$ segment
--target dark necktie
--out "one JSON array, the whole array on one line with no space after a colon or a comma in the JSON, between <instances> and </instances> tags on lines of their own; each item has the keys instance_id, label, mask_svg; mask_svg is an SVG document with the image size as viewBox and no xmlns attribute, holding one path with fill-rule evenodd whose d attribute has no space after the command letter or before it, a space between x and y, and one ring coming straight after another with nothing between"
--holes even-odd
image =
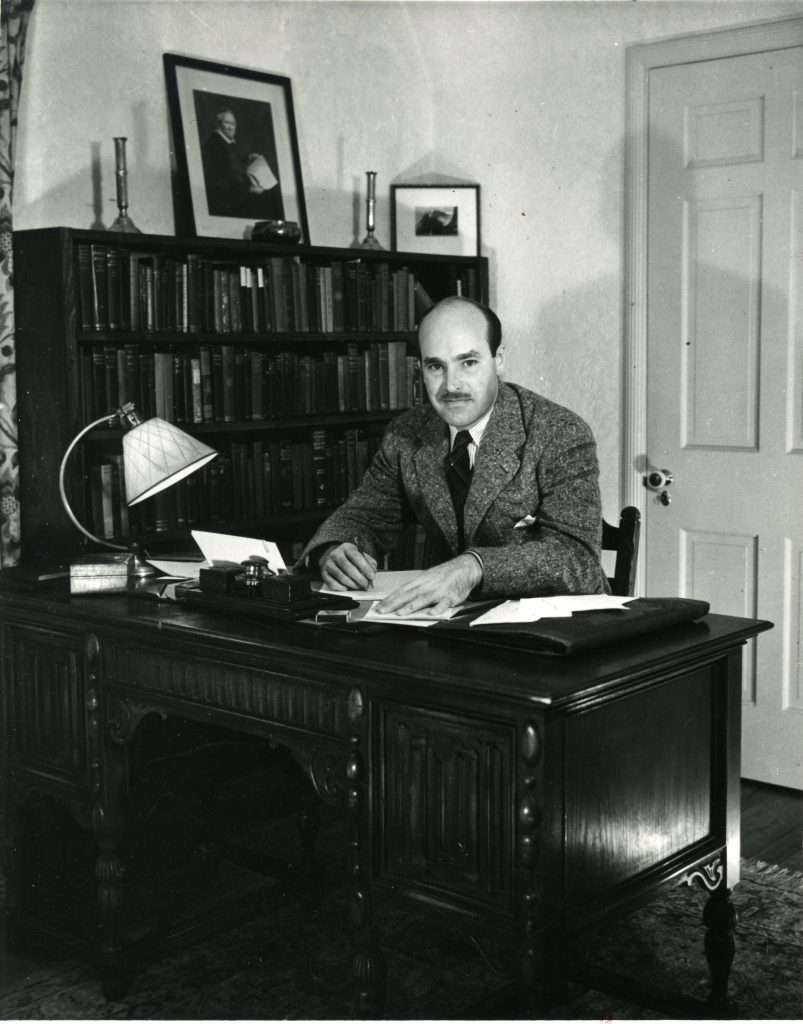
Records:
<instances>
[{"instance_id":1,"label":"dark necktie","mask_svg":"<svg viewBox=\"0 0 803 1024\"><path fill-rule=\"evenodd\" d=\"M464 549L465 543L463 511L472 476L468 446L471 441L471 434L465 430L461 430L456 435L453 447L447 457L446 475L457 522L458 544L460 551Z\"/></svg>"}]
</instances>

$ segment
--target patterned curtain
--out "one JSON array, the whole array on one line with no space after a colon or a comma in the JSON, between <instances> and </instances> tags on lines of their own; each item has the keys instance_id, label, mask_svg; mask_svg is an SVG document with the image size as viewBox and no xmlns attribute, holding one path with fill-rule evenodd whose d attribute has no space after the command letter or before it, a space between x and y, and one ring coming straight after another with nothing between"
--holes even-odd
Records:
<instances>
[{"instance_id":1,"label":"patterned curtain","mask_svg":"<svg viewBox=\"0 0 803 1024\"><path fill-rule=\"evenodd\" d=\"M1 0L0 25L0 567L16 564L20 549L20 532L14 339L14 309L12 231L12 201L17 113L21 87L26 33L35 0Z\"/></svg>"}]
</instances>

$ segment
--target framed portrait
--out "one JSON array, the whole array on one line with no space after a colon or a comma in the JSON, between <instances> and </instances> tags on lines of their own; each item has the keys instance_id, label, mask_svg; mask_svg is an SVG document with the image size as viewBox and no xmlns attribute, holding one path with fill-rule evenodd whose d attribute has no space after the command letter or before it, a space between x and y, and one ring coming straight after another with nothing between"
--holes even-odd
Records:
<instances>
[{"instance_id":1,"label":"framed portrait","mask_svg":"<svg viewBox=\"0 0 803 1024\"><path fill-rule=\"evenodd\" d=\"M394 250L410 252L465 256L480 255L480 226L479 185L415 185L391 184L391 245Z\"/></svg>"},{"instance_id":2,"label":"framed portrait","mask_svg":"<svg viewBox=\"0 0 803 1024\"><path fill-rule=\"evenodd\" d=\"M167 53L163 55L168 102L177 160L177 214L183 222L182 233L229 238L248 238L255 222L267 220L289 221L299 223L302 243L310 243L290 79L283 76Z\"/></svg>"}]
</instances>

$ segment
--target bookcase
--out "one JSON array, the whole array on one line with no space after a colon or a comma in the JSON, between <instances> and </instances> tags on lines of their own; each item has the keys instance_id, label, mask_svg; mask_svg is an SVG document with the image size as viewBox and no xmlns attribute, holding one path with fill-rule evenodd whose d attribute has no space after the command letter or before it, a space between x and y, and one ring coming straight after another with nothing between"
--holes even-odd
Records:
<instances>
[{"instance_id":1,"label":"bookcase","mask_svg":"<svg viewBox=\"0 0 803 1024\"><path fill-rule=\"evenodd\" d=\"M49 228L18 232L14 235L22 547L24 558L66 559L93 545L71 525L58 496L59 465L67 446L84 426L130 400L144 418L157 414L215 447L220 456L197 474L130 510L122 492L121 429L94 430L71 456L66 489L75 515L97 535L119 544L134 540L153 553L191 548L190 529L206 529L276 539L289 562L325 516L356 486L391 417L424 398L416 352L416 324L432 303L452 293L487 301L487 259L319 247Z\"/></svg>"}]
</instances>

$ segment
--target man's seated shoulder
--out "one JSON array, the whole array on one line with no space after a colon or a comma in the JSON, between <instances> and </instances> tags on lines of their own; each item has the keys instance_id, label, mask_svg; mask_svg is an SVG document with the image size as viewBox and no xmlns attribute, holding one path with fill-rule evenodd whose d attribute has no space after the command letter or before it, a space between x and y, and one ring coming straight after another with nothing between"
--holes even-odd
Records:
<instances>
[{"instance_id":1,"label":"man's seated shoulder","mask_svg":"<svg viewBox=\"0 0 803 1024\"><path fill-rule=\"evenodd\" d=\"M552 434L558 436L565 434L568 439L593 439L591 428L581 416L569 408L517 384L505 385L518 395L526 425L530 428L542 430L547 429Z\"/></svg>"}]
</instances>

